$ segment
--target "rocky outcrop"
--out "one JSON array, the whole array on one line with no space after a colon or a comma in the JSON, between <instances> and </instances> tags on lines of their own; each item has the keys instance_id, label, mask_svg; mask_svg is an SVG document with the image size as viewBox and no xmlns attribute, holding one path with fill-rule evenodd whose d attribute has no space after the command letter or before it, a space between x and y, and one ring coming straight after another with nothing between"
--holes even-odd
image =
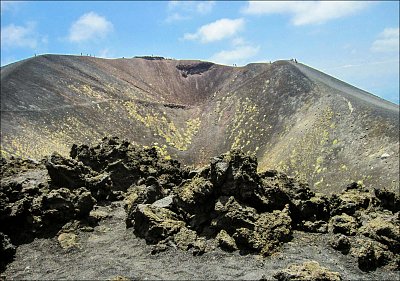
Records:
<instances>
[{"instance_id":1,"label":"rocky outcrop","mask_svg":"<svg viewBox=\"0 0 400 281\"><path fill-rule=\"evenodd\" d=\"M191 172L184 178L179 186L174 187L168 200L154 202L157 198L149 199L149 188L144 186L132 187L132 191L127 194L127 226L133 226L135 233L144 238L147 242L157 244L157 248L162 243L175 243L178 248L188 249L197 247L201 249L205 239L215 241L208 244L215 245L210 247L204 246L205 251L218 245L223 249L230 251L238 249L244 252L258 253L264 255L270 255L283 243L290 240L291 236L292 224L288 205L280 210L268 209L268 199L260 177L257 173L257 160L252 156L246 155L239 151L230 151L232 152L213 158L210 165L196 171ZM163 191L157 194L162 197Z\"/></svg>"},{"instance_id":2,"label":"rocky outcrop","mask_svg":"<svg viewBox=\"0 0 400 281\"><path fill-rule=\"evenodd\" d=\"M132 229L135 235L145 239L147 243L154 245L153 254L173 247L199 255L219 247L228 252L237 251L267 256L279 251L281 245L291 240L293 230L325 234L329 239L327 245L355 259L361 270L370 271L382 266L392 269L399 269L400 240L397 195L386 190L373 192L354 182L346 186L341 193L330 196L313 192L308 185L275 170L257 173L257 159L253 156L234 150L211 159L210 164L196 169L182 168L178 161L161 158L155 148L142 148L117 138L105 138L94 147L73 145L70 159L56 154L47 157L40 163L18 159L2 160L1 168L6 176L1 179L0 202L0 232L3 236L3 250L12 258L11 243L17 245L28 242L35 237L54 237L57 233L60 246L66 249L80 247L76 230L93 231L93 227L100 219L106 219L107 215L94 208L96 202L104 204L114 200L123 200L126 214L126 227Z\"/></svg>"},{"instance_id":3,"label":"rocky outcrop","mask_svg":"<svg viewBox=\"0 0 400 281\"><path fill-rule=\"evenodd\" d=\"M218 246L222 249L228 251L228 252L237 250L238 248L235 241L226 231L222 229L218 234L216 237L217 243L218 241Z\"/></svg>"},{"instance_id":4,"label":"rocky outcrop","mask_svg":"<svg viewBox=\"0 0 400 281\"><path fill-rule=\"evenodd\" d=\"M359 225L355 218L344 213L345 214L337 215L335 216L330 219L330 227L332 232L335 233L341 233L347 235L354 235L358 232L357 231Z\"/></svg>"},{"instance_id":5,"label":"rocky outcrop","mask_svg":"<svg viewBox=\"0 0 400 281\"><path fill-rule=\"evenodd\" d=\"M346 187L340 195L333 195L331 199L331 214L334 215L344 214L351 215L357 215L357 213L363 210L366 210L370 204L372 196L370 192L361 185L357 183L353 182Z\"/></svg>"},{"instance_id":6,"label":"rocky outcrop","mask_svg":"<svg viewBox=\"0 0 400 281\"><path fill-rule=\"evenodd\" d=\"M387 190L379 191L375 190L373 194L358 183L352 183L347 186L341 194L333 195L330 200L331 216L329 223L329 228L332 233L341 233L331 240L331 246L345 254L349 253L356 258L359 268L364 271L372 271L379 267L386 266L391 269L399 270L399 250L400 246L399 217L399 213L395 206L397 195Z\"/></svg>"},{"instance_id":7,"label":"rocky outcrop","mask_svg":"<svg viewBox=\"0 0 400 281\"><path fill-rule=\"evenodd\" d=\"M394 253L399 254L400 252L400 231L399 227L400 223L399 213L393 215L389 213L373 213L372 218L365 223L365 225L360 228L360 231L364 236L372 238L372 239L385 245Z\"/></svg>"},{"instance_id":8,"label":"rocky outcrop","mask_svg":"<svg viewBox=\"0 0 400 281\"><path fill-rule=\"evenodd\" d=\"M48 184L49 178L45 170L35 170L20 173L17 177L6 177L1 180L0 201L0 231L10 236L12 242L17 244L27 242L37 236L46 236L51 235L66 223L74 219L83 219L88 216L96 201L89 190L84 187L80 187L75 189L71 189L64 187L58 187Z\"/></svg>"},{"instance_id":9,"label":"rocky outcrop","mask_svg":"<svg viewBox=\"0 0 400 281\"><path fill-rule=\"evenodd\" d=\"M351 243L348 237L342 234L338 234L334 236L333 236L330 241L330 244L334 249L339 251L343 253L344 254L348 254L350 250L351 246Z\"/></svg>"},{"instance_id":10,"label":"rocky outcrop","mask_svg":"<svg viewBox=\"0 0 400 281\"><path fill-rule=\"evenodd\" d=\"M253 230L248 228L238 228L232 237L236 240L237 245L245 250L249 250L251 252L259 253L263 255L270 255L275 252L280 244L291 240L291 219L287 212L276 210L271 213L264 213L260 215L259 219L255 222Z\"/></svg>"},{"instance_id":11,"label":"rocky outcrop","mask_svg":"<svg viewBox=\"0 0 400 281\"><path fill-rule=\"evenodd\" d=\"M185 223L179 219L175 213L165 208L154 207L154 206L147 204L139 204L137 207L133 217L134 221L134 230L137 235L144 238L151 243L156 243L178 232L181 228L185 226Z\"/></svg>"},{"instance_id":12,"label":"rocky outcrop","mask_svg":"<svg viewBox=\"0 0 400 281\"><path fill-rule=\"evenodd\" d=\"M182 222L182 227L170 237L160 236L155 237L141 236L151 243L157 243L157 247L174 244L180 249L189 249L202 238L227 251L239 250L243 253L257 253L263 255L270 255L279 249L281 244L291 240L292 230L296 230L320 233L328 233L331 237L331 247L345 254L350 254L359 260L360 268L365 268L365 264L369 259L364 250L360 251L362 243L352 243L354 239L368 239L379 246L374 253L385 253L385 258L378 257L375 268L388 265L395 269L398 255L398 231L394 228L400 224L395 218L397 214L393 214L393 205L377 197L358 183L352 183L346 186L342 193L329 196L312 192L307 185L279 172L272 170L257 174L257 159L238 151L232 151L212 159L210 164L188 173L179 185L173 188L165 202L151 208L165 208L172 212L173 218ZM130 208L128 227L132 225L137 228L141 228L141 221L135 222L133 214L141 212L134 208ZM147 200L147 195L141 197L135 195L134 198L141 198L140 202L152 206L154 200ZM145 195L150 190L141 186ZM384 198L392 198L387 193ZM167 228L163 233L170 233Z\"/></svg>"},{"instance_id":13,"label":"rocky outcrop","mask_svg":"<svg viewBox=\"0 0 400 281\"><path fill-rule=\"evenodd\" d=\"M337 272L331 271L328 269L319 265L319 263L315 261L308 261L301 264L293 264L289 266L285 269L278 272L273 277L280 281L298 280L321 281L337 281L342 280L341 275Z\"/></svg>"},{"instance_id":14,"label":"rocky outcrop","mask_svg":"<svg viewBox=\"0 0 400 281\"><path fill-rule=\"evenodd\" d=\"M262 173L261 175L263 190L263 199L266 204L267 209L281 209L288 204L292 220L292 225L297 229L305 231L323 233L327 232L328 221L330 217L330 202L328 198L321 194L314 194L305 183L299 182L292 178L286 175L273 170Z\"/></svg>"},{"instance_id":15,"label":"rocky outcrop","mask_svg":"<svg viewBox=\"0 0 400 281\"><path fill-rule=\"evenodd\" d=\"M0 232L0 258L1 256L0 263L0 270L2 271L7 263L13 260L16 250L16 248L11 242L8 236Z\"/></svg>"},{"instance_id":16,"label":"rocky outcrop","mask_svg":"<svg viewBox=\"0 0 400 281\"><path fill-rule=\"evenodd\" d=\"M81 162L88 167L99 174L106 174L110 177L113 192L123 191L124 192L132 185L137 185L144 181L150 177L157 178L162 187L169 189L175 185L179 184L182 179L182 172L179 161L173 160L166 160L162 157L159 157L155 148L141 148L126 141L122 141L117 138L104 138L98 145L91 147L84 145L73 145L70 154L71 158Z\"/></svg>"},{"instance_id":17,"label":"rocky outcrop","mask_svg":"<svg viewBox=\"0 0 400 281\"><path fill-rule=\"evenodd\" d=\"M197 62L199 63L187 64L180 64L175 67L180 71L182 76L185 78L189 76L190 75L199 75L209 70L214 64L209 62Z\"/></svg>"}]
</instances>

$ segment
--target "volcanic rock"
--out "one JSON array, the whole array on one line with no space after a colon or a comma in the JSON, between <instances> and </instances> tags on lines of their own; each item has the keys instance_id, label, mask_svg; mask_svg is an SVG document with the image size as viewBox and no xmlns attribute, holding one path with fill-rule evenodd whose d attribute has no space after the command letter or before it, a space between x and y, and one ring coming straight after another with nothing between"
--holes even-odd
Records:
<instances>
[{"instance_id":1,"label":"volcanic rock","mask_svg":"<svg viewBox=\"0 0 400 281\"><path fill-rule=\"evenodd\" d=\"M378 199L376 204L380 206L385 209L392 211L393 213L398 212L400 211L400 196L397 194L393 192L386 189L379 189L375 188L374 191L376 198Z\"/></svg>"},{"instance_id":2,"label":"volcanic rock","mask_svg":"<svg viewBox=\"0 0 400 281\"><path fill-rule=\"evenodd\" d=\"M173 237L173 239L178 248L182 250L188 250L191 248L193 248L197 239L197 234L196 232L185 227L182 227Z\"/></svg>"},{"instance_id":3,"label":"volcanic rock","mask_svg":"<svg viewBox=\"0 0 400 281\"><path fill-rule=\"evenodd\" d=\"M154 207L149 204L139 204L136 209L133 215L133 227L136 235L145 238L147 242L152 243L156 243L167 238L178 232L181 228L185 226L185 223L179 219L175 213L170 210L163 208Z\"/></svg>"},{"instance_id":4,"label":"volcanic rock","mask_svg":"<svg viewBox=\"0 0 400 281\"><path fill-rule=\"evenodd\" d=\"M323 233L327 233L328 231L328 226L327 222L320 220L316 220L318 221L302 221L297 227L302 230L306 232Z\"/></svg>"},{"instance_id":5,"label":"volcanic rock","mask_svg":"<svg viewBox=\"0 0 400 281\"><path fill-rule=\"evenodd\" d=\"M190 180L185 182L179 187L174 189L175 196L174 199L174 203L181 208L187 212L191 214L198 214L204 211L204 207L209 200L211 195L213 194L213 187L212 183L205 178L199 177L195 177Z\"/></svg>"},{"instance_id":6,"label":"volcanic rock","mask_svg":"<svg viewBox=\"0 0 400 281\"><path fill-rule=\"evenodd\" d=\"M243 205L237 202L233 196L228 197L226 196L221 196L216 201L214 210L217 216L216 218L211 221L211 225L218 230L225 230L229 233L234 234L235 230L239 228L254 229L255 223L259 217L258 213L254 208Z\"/></svg>"},{"instance_id":7,"label":"volcanic rock","mask_svg":"<svg viewBox=\"0 0 400 281\"><path fill-rule=\"evenodd\" d=\"M330 243L330 244L334 249L339 251L343 253L344 254L348 254L350 250L351 246L351 245L350 241L348 237L342 234L337 234L331 238Z\"/></svg>"},{"instance_id":8,"label":"volcanic rock","mask_svg":"<svg viewBox=\"0 0 400 281\"><path fill-rule=\"evenodd\" d=\"M238 248L234 239L223 229L217 234L216 239L220 248L226 251L230 251L229 252L237 250Z\"/></svg>"},{"instance_id":9,"label":"volcanic rock","mask_svg":"<svg viewBox=\"0 0 400 281\"><path fill-rule=\"evenodd\" d=\"M85 188L83 187L82 187L74 191L75 196L74 203L75 210L77 214L78 217L85 217L90 213L94 206L96 202L96 200L92 195L92 193Z\"/></svg>"},{"instance_id":10,"label":"volcanic rock","mask_svg":"<svg viewBox=\"0 0 400 281\"><path fill-rule=\"evenodd\" d=\"M361 227L359 231L364 235L373 239L387 246L393 253L400 254L400 244L399 213L392 215L390 214L374 213L374 218L368 221L365 225Z\"/></svg>"},{"instance_id":11,"label":"volcanic rock","mask_svg":"<svg viewBox=\"0 0 400 281\"><path fill-rule=\"evenodd\" d=\"M92 174L91 170L85 166L78 162L72 159L67 159L59 154L55 153L46 159L45 164L53 184L57 186L69 188L73 189L76 188L81 187L86 185L85 176Z\"/></svg>"},{"instance_id":12,"label":"volcanic rock","mask_svg":"<svg viewBox=\"0 0 400 281\"><path fill-rule=\"evenodd\" d=\"M77 238L77 235L73 233L61 233L57 238L60 245L63 249L68 249L79 246L78 245Z\"/></svg>"},{"instance_id":13,"label":"volcanic rock","mask_svg":"<svg viewBox=\"0 0 400 281\"><path fill-rule=\"evenodd\" d=\"M11 237L12 243L19 244L31 241L34 237L43 236L52 236L66 223L75 219L84 219L86 218L96 202L89 190L84 187L79 187L83 180L81 176L78 176L79 170L87 172L89 170L77 162L69 161L58 155L54 154L46 160L46 162L51 172L42 165L36 165L28 169L23 165L18 173L6 173L12 176L1 178L0 203L0 230ZM49 173L52 173L55 182L52 181ZM65 187L59 187L60 184Z\"/></svg>"},{"instance_id":14,"label":"volcanic rock","mask_svg":"<svg viewBox=\"0 0 400 281\"><path fill-rule=\"evenodd\" d=\"M244 202L253 202L253 204L257 204L260 199L258 194L258 190L260 183L259 176L257 173L257 160L254 155L247 155L242 152L237 150L234 150L213 159L211 163L211 179L216 188L219 192L219 194L227 196L234 196L238 199Z\"/></svg>"},{"instance_id":15,"label":"volcanic rock","mask_svg":"<svg viewBox=\"0 0 400 281\"><path fill-rule=\"evenodd\" d=\"M163 195L161 187L157 184L154 184L150 186L143 185L130 187L126 193L124 201L124 207L127 214L126 223L127 227L133 226L134 215L137 210L138 204L150 204L160 199L162 199ZM153 207L162 207L156 205Z\"/></svg>"},{"instance_id":16,"label":"volcanic rock","mask_svg":"<svg viewBox=\"0 0 400 281\"><path fill-rule=\"evenodd\" d=\"M13 260L16 250L16 248L11 242L8 236L3 233L0 232L0 257L1 255L0 264L0 270L3 270L6 264Z\"/></svg>"},{"instance_id":17,"label":"volcanic rock","mask_svg":"<svg viewBox=\"0 0 400 281\"><path fill-rule=\"evenodd\" d=\"M292 231L303 232L327 233L331 246L359 264L360 269L370 272L381 266L388 270L398 269L399 259L399 223L396 208L396 196L387 191L373 193L356 182L349 185L340 194L331 196L313 192L308 184L273 169L257 174L257 159L236 149L211 159L211 163L202 167L182 167L177 161L164 159L155 149L139 147L117 138L105 138L96 146L74 146L71 152L73 160L54 153L43 161L47 166L16 160L4 161L2 169L8 176L1 179L0 200L0 232L9 237L12 244L19 245L30 241L36 237L58 237L60 245L65 248L81 247L80 232L95 231L95 224L123 218L121 213L116 217L110 217L108 208L113 200L124 200L126 227L131 228L133 233L153 246L151 253L156 254L172 247L198 255L211 251L218 247L228 252L239 250L241 254L259 254L263 256L272 255L281 249L281 245L292 240ZM311 270L307 264L303 271Z\"/></svg>"},{"instance_id":18,"label":"volcanic rock","mask_svg":"<svg viewBox=\"0 0 400 281\"><path fill-rule=\"evenodd\" d=\"M371 201L371 195L368 190L367 190L357 183L353 182L347 186L339 196L333 195L331 199L331 214L334 215L338 214L339 215L343 213L350 215L355 215L356 211L363 210L367 209Z\"/></svg>"},{"instance_id":19,"label":"volcanic rock","mask_svg":"<svg viewBox=\"0 0 400 281\"><path fill-rule=\"evenodd\" d=\"M358 249L357 254L357 259L359 268L363 271L367 272L376 270L377 268L385 265L389 263L393 258L393 256L390 252L386 251L385 247L379 243L375 242L366 242Z\"/></svg>"},{"instance_id":20,"label":"volcanic rock","mask_svg":"<svg viewBox=\"0 0 400 281\"><path fill-rule=\"evenodd\" d=\"M273 277L280 281L299 280L325 281L335 281L342 280L341 276L338 272L334 272L324 267L320 266L318 262L314 261L308 261L301 264L293 264L289 266L285 269L278 272Z\"/></svg>"},{"instance_id":21,"label":"volcanic rock","mask_svg":"<svg viewBox=\"0 0 400 281\"><path fill-rule=\"evenodd\" d=\"M335 216L330 219L329 226L333 233L340 233L353 236L356 235L359 225L359 224L355 218L344 213L345 214Z\"/></svg>"},{"instance_id":22,"label":"volcanic rock","mask_svg":"<svg viewBox=\"0 0 400 281\"><path fill-rule=\"evenodd\" d=\"M281 243L289 241L292 238L291 219L286 210L282 211L275 210L271 213L263 213L255 223L254 230L247 228L238 228L233 236L239 248L252 252L256 252L266 256L270 255L275 252L277 248Z\"/></svg>"}]
</instances>

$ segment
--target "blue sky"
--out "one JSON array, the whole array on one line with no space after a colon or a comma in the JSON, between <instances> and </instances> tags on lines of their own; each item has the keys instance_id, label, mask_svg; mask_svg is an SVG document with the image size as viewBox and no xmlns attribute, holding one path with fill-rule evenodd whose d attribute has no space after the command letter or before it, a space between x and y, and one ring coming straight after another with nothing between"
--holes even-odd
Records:
<instances>
[{"instance_id":1,"label":"blue sky","mask_svg":"<svg viewBox=\"0 0 400 281\"><path fill-rule=\"evenodd\" d=\"M393 102L399 103L399 1L354 2L346 1L337 2L329 1L290 2L205 1L185 2L181 1L85 2L75 1L69 2L53 1L1 1L1 66L38 54L48 53L67 54L90 54L105 58L128 57L139 55L156 55L179 59L201 59L229 65L244 65L251 62L261 62L293 58L356 86Z\"/></svg>"}]
</instances>

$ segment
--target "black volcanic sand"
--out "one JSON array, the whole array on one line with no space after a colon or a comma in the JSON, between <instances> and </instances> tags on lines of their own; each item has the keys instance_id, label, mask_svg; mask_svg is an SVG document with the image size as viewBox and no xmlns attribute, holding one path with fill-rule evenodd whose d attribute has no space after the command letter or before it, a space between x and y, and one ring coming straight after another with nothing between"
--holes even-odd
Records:
<instances>
[{"instance_id":1,"label":"black volcanic sand","mask_svg":"<svg viewBox=\"0 0 400 281\"><path fill-rule=\"evenodd\" d=\"M3 274L10 279L70 279L74 280L95 279L108 280L120 275L133 279L162 279L167 280L184 279L223 279L227 280L238 279L258 280L263 276L270 280L276 272L292 263L300 263L307 261L314 260L333 271L339 272L344 280L397 280L399 272L392 272L379 269L373 272L366 273L357 268L357 264L354 259L330 248L327 242L331 234L320 235L295 231L293 241L285 244L277 254L265 258L255 255L241 255L237 252L229 253L218 249L200 256L194 256L190 253L178 249L170 248L164 252L152 255L152 245L146 245L145 240L135 237L130 229L126 229L124 221L125 215L121 202L117 202L104 208L112 216L104 220L96 227L92 233L78 232L79 248L65 250L60 247L56 238L48 239L35 239L32 243L19 246L14 261Z\"/></svg>"},{"instance_id":2,"label":"black volcanic sand","mask_svg":"<svg viewBox=\"0 0 400 281\"><path fill-rule=\"evenodd\" d=\"M195 170L181 166L179 162L161 157L155 148L142 148L117 138L105 138L95 146L73 145L69 159L55 153L39 162L20 159L1 159L0 222L1 269L6 279L221 279L335 280L348 279L398 279L400 261L399 196L385 188L371 190L355 182L345 186L341 193L330 196L312 192L307 184L274 170L257 173L257 158L237 150L212 158L210 164Z\"/></svg>"}]
</instances>

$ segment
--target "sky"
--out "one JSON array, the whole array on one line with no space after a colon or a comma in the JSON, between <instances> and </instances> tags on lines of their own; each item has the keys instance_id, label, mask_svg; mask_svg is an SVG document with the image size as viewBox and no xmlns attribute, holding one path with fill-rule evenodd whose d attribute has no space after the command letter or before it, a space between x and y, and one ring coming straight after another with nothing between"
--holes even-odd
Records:
<instances>
[{"instance_id":1,"label":"sky","mask_svg":"<svg viewBox=\"0 0 400 281\"><path fill-rule=\"evenodd\" d=\"M131 1L1 1L1 66L40 54L51 53L77 55L83 53L105 58L113 58L151 55L179 59L199 59L227 65L245 65L252 62L264 62L295 58L299 61L362 89L398 104L399 98L399 1L287 1Z\"/></svg>"}]
</instances>

